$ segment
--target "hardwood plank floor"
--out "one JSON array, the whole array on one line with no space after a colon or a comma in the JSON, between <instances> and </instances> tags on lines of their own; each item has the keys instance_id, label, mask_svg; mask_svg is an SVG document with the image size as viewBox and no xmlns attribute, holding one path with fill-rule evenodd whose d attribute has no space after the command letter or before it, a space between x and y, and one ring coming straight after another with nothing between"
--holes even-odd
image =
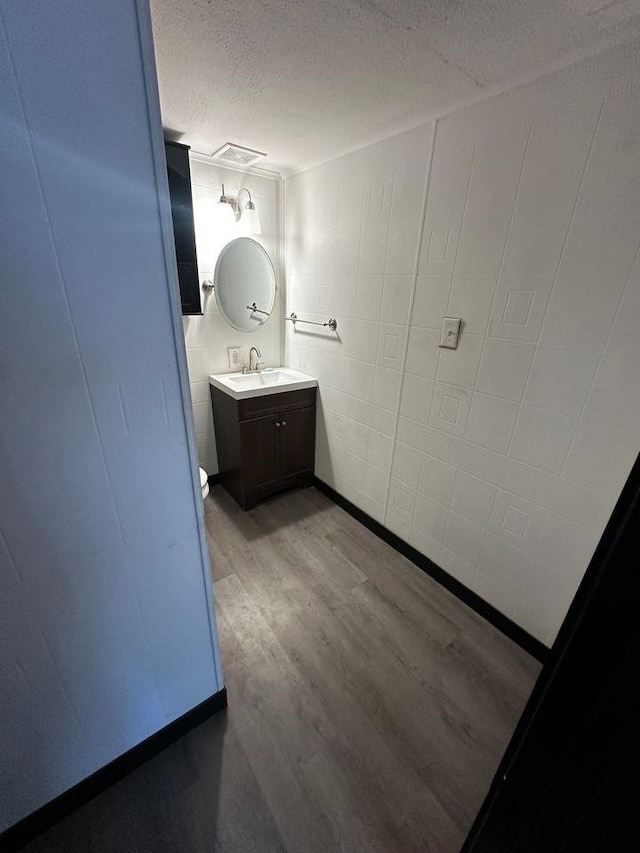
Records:
<instances>
[{"instance_id":1,"label":"hardwood plank floor","mask_svg":"<svg viewBox=\"0 0 640 853\"><path fill-rule=\"evenodd\" d=\"M541 665L314 488L280 494L245 514L219 486L204 503L229 710L199 727L24 849L30 851L222 851L228 853L251 851L344 851L457 853L481 803Z\"/></svg>"}]
</instances>

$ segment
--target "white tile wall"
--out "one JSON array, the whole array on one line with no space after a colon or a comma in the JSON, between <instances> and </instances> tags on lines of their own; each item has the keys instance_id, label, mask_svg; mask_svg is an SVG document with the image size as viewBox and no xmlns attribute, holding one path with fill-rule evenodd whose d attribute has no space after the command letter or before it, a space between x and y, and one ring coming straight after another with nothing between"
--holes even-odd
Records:
<instances>
[{"instance_id":1,"label":"white tile wall","mask_svg":"<svg viewBox=\"0 0 640 853\"><path fill-rule=\"evenodd\" d=\"M484 340L482 336L468 332L461 337L459 345L456 350L444 349L439 353L436 376L439 381L471 389L474 386Z\"/></svg>"},{"instance_id":2,"label":"white tile wall","mask_svg":"<svg viewBox=\"0 0 640 853\"><path fill-rule=\"evenodd\" d=\"M529 568L531 559L529 555L491 533L487 533L479 563L479 571L499 585L507 590L510 595L517 596L524 578Z\"/></svg>"},{"instance_id":3,"label":"white tile wall","mask_svg":"<svg viewBox=\"0 0 640 853\"><path fill-rule=\"evenodd\" d=\"M435 559L437 563L454 578L467 587L471 588L477 571L477 567L468 563L445 547L441 547L439 554L439 559Z\"/></svg>"},{"instance_id":4,"label":"white tile wall","mask_svg":"<svg viewBox=\"0 0 640 853\"><path fill-rule=\"evenodd\" d=\"M498 397L474 392L465 435L471 442L505 454L508 449L518 415L519 407L518 403Z\"/></svg>"},{"instance_id":5,"label":"white tile wall","mask_svg":"<svg viewBox=\"0 0 640 853\"><path fill-rule=\"evenodd\" d=\"M377 358L377 363L393 370L402 370L405 349L406 327L401 325L386 323L380 323L379 328Z\"/></svg>"},{"instance_id":6,"label":"white tile wall","mask_svg":"<svg viewBox=\"0 0 640 853\"><path fill-rule=\"evenodd\" d=\"M368 449L367 460L371 466L376 467L384 471L389 470L391 464L393 445L392 439L388 436L376 431L375 429L369 428Z\"/></svg>"},{"instance_id":7,"label":"white tile wall","mask_svg":"<svg viewBox=\"0 0 640 853\"><path fill-rule=\"evenodd\" d=\"M243 235L241 224L224 235L214 235L205 227L207 206L217 204L223 181L226 192L234 196L242 185L249 189L260 216L261 235L250 235L267 250L274 266L278 290L273 314L262 327L251 333L238 332L228 325L216 307L215 293L203 294L203 315L183 316L183 329L187 354L200 465L211 475L219 472L207 376L213 373L229 372L228 347L240 347L241 362L248 363L250 347L255 345L260 349L265 366L282 365L283 323L283 281L280 268L280 182L249 173L243 174L202 159L191 158L191 169L199 276L201 282L213 278L218 254L227 241ZM308 307L318 310L320 304L338 304L351 315L356 292L356 276L323 276L314 282L314 293L308 293Z\"/></svg>"},{"instance_id":8,"label":"white tile wall","mask_svg":"<svg viewBox=\"0 0 640 853\"><path fill-rule=\"evenodd\" d=\"M586 272L565 272L561 270L556 279L540 337L540 341L544 343L601 350L605 346L618 303L625 285L626 276L618 274L609 276L605 274L594 275Z\"/></svg>"},{"instance_id":9,"label":"white tile wall","mask_svg":"<svg viewBox=\"0 0 640 853\"><path fill-rule=\"evenodd\" d=\"M409 314L413 282L411 275L388 275L384 278L380 317L382 323L401 324L406 325Z\"/></svg>"},{"instance_id":10,"label":"white tile wall","mask_svg":"<svg viewBox=\"0 0 640 853\"><path fill-rule=\"evenodd\" d=\"M458 469L451 504L451 509L486 529L492 512L493 503L497 493L496 487L479 478L473 477Z\"/></svg>"},{"instance_id":11,"label":"white tile wall","mask_svg":"<svg viewBox=\"0 0 640 853\"><path fill-rule=\"evenodd\" d=\"M614 497L619 494L627 476L630 464L637 452L637 434L591 422L583 419L575 431L572 444L567 456L563 472L565 476L589 488L607 493Z\"/></svg>"},{"instance_id":12,"label":"white tile wall","mask_svg":"<svg viewBox=\"0 0 640 853\"><path fill-rule=\"evenodd\" d=\"M418 490L446 506L450 505L457 471L455 467L427 454L423 453L422 455L418 485Z\"/></svg>"},{"instance_id":13,"label":"white tile wall","mask_svg":"<svg viewBox=\"0 0 640 853\"><path fill-rule=\"evenodd\" d=\"M443 383L437 382L434 387L429 419L430 423L445 431L460 435L464 434L468 417L471 398L471 393L465 389Z\"/></svg>"},{"instance_id":14,"label":"white tile wall","mask_svg":"<svg viewBox=\"0 0 640 853\"><path fill-rule=\"evenodd\" d=\"M289 310L336 313L354 320L352 350L347 339L331 351L352 362L350 392L322 397L322 406L364 426L369 432L364 489L384 507L385 524L544 642L551 644L640 446L640 262L640 164L635 143L640 125L640 74L634 47L622 48L439 121L435 129L433 159L424 212L421 201L433 127L426 126L285 181L285 243ZM325 335L301 335L287 329L287 363L317 371L323 388L341 388L339 362L328 362ZM320 310L313 294L324 272L313 249L324 240L324 261L337 278L358 275L356 298L331 294ZM318 448L318 473L341 492L339 441L333 436ZM462 317L464 325L458 350L438 349L443 316ZM425 218L422 236L417 231L423 211Z\"/></svg>"},{"instance_id":15,"label":"white tile wall","mask_svg":"<svg viewBox=\"0 0 640 853\"><path fill-rule=\"evenodd\" d=\"M150 28L140 30L135 2L114 0L107 16L95 15L95 4L76 4L72 12L44 4L16 4L2 0L0 22L1 129L0 266L4 307L0 313L0 687L0 729L2 733L0 832L194 707L221 687L216 655L199 527L200 502L196 496L184 417L176 347L148 117L156 115L155 142L162 152L155 80L147 78L153 103L147 101L141 41L151 44ZM195 375L201 371L199 348L190 358Z\"/></svg>"},{"instance_id":16,"label":"white tile wall","mask_svg":"<svg viewBox=\"0 0 640 853\"><path fill-rule=\"evenodd\" d=\"M487 275L457 275L452 279L451 289L448 295L448 304L439 316L446 314L452 317L464 317L464 328L465 334L475 334L484 335L491 310L497 282L497 276Z\"/></svg>"},{"instance_id":17,"label":"white tile wall","mask_svg":"<svg viewBox=\"0 0 640 853\"><path fill-rule=\"evenodd\" d=\"M489 334L494 337L528 341L537 341L553 283L553 274L519 274L506 272L500 276L491 315Z\"/></svg>"},{"instance_id":18,"label":"white tile wall","mask_svg":"<svg viewBox=\"0 0 640 853\"><path fill-rule=\"evenodd\" d=\"M591 385L595 372L600 360L600 352L596 350L540 345L536 349L523 398L525 403L562 414L578 416L581 412Z\"/></svg>"},{"instance_id":19,"label":"white tile wall","mask_svg":"<svg viewBox=\"0 0 640 853\"><path fill-rule=\"evenodd\" d=\"M486 530L451 510L446 517L446 527L442 544L445 548L464 560L471 565L476 565L480 555Z\"/></svg>"},{"instance_id":20,"label":"white tile wall","mask_svg":"<svg viewBox=\"0 0 640 853\"><path fill-rule=\"evenodd\" d=\"M443 540L448 513L446 508L437 502L422 494L417 494L412 523L414 529L422 535L426 535L440 544Z\"/></svg>"},{"instance_id":21,"label":"white tile wall","mask_svg":"<svg viewBox=\"0 0 640 853\"><path fill-rule=\"evenodd\" d=\"M435 379L438 366L438 346L441 336L439 331L412 326L410 329L405 369L407 373L430 379Z\"/></svg>"},{"instance_id":22,"label":"white tile wall","mask_svg":"<svg viewBox=\"0 0 640 853\"><path fill-rule=\"evenodd\" d=\"M604 100L577 199L560 264L560 272L564 275L584 274L611 276L610 287L627 277L632 267L637 251L637 239L640 228L640 210L637 203L638 179L638 163L633 161L633 141L640 131L640 117L637 100L637 69L629 68L629 86L621 93L614 91Z\"/></svg>"},{"instance_id":23,"label":"white tile wall","mask_svg":"<svg viewBox=\"0 0 640 853\"><path fill-rule=\"evenodd\" d=\"M410 487L416 488L420 474L421 454L416 449L404 444L399 441L396 445L393 463L393 475Z\"/></svg>"},{"instance_id":24,"label":"white tile wall","mask_svg":"<svg viewBox=\"0 0 640 853\"><path fill-rule=\"evenodd\" d=\"M401 519L408 525L412 523L416 496L415 490L408 487L399 480L392 478L390 490L389 511Z\"/></svg>"},{"instance_id":25,"label":"white tile wall","mask_svg":"<svg viewBox=\"0 0 640 853\"><path fill-rule=\"evenodd\" d=\"M373 402L375 405L394 412L397 408L400 390L400 377L398 371L383 367L375 367ZM338 377L334 376L334 382L338 382Z\"/></svg>"},{"instance_id":26,"label":"white tile wall","mask_svg":"<svg viewBox=\"0 0 640 853\"><path fill-rule=\"evenodd\" d=\"M531 553L535 550L546 515L544 509L526 501L513 494L499 490L494 501L488 528L492 533L510 543L515 547L527 553Z\"/></svg>"},{"instance_id":27,"label":"white tile wall","mask_svg":"<svg viewBox=\"0 0 640 853\"><path fill-rule=\"evenodd\" d=\"M615 426L632 431L637 429L640 422L640 376L633 358L629 358L628 354L609 351L605 353L598 368L584 412L584 417L591 421L611 426Z\"/></svg>"},{"instance_id":28,"label":"white tile wall","mask_svg":"<svg viewBox=\"0 0 640 853\"><path fill-rule=\"evenodd\" d=\"M435 329L441 329L441 319L447 312L447 305L451 288L452 275L435 275L419 274L417 277L412 316L411 320L413 325Z\"/></svg>"},{"instance_id":29,"label":"white tile wall","mask_svg":"<svg viewBox=\"0 0 640 853\"><path fill-rule=\"evenodd\" d=\"M521 399L526 383L535 347L534 344L488 337L485 342L479 367L476 385L477 390L489 394L517 401Z\"/></svg>"},{"instance_id":30,"label":"white tile wall","mask_svg":"<svg viewBox=\"0 0 640 853\"><path fill-rule=\"evenodd\" d=\"M531 465L557 473L561 471L576 428L577 419L544 410L521 405L512 437L509 453L512 457Z\"/></svg>"},{"instance_id":31,"label":"white tile wall","mask_svg":"<svg viewBox=\"0 0 640 853\"><path fill-rule=\"evenodd\" d=\"M431 407L435 383L431 380L423 379L420 377L407 374L404 378L402 396L400 407L400 412L407 417L426 423L429 419L429 414Z\"/></svg>"}]
</instances>

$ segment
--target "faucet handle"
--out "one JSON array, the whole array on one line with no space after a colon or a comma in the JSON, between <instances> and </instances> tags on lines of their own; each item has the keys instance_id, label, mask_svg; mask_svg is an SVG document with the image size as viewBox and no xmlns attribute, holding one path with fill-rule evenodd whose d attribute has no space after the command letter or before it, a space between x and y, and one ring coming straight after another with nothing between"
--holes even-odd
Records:
<instances>
[{"instance_id":1,"label":"faucet handle","mask_svg":"<svg viewBox=\"0 0 640 853\"><path fill-rule=\"evenodd\" d=\"M258 372L262 372L264 368L264 362L257 361L255 367L255 371Z\"/></svg>"}]
</instances>

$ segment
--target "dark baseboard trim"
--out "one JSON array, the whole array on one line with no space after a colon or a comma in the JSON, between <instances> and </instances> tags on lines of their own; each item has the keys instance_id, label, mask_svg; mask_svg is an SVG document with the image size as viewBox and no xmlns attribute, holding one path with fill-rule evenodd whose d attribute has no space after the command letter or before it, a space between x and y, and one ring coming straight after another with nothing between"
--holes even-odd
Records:
<instances>
[{"instance_id":1,"label":"dark baseboard trim","mask_svg":"<svg viewBox=\"0 0 640 853\"><path fill-rule=\"evenodd\" d=\"M210 487L214 486L219 483L220 483L222 478L221 477L220 473L215 473L217 474L212 474L208 475L208 483Z\"/></svg>"},{"instance_id":2,"label":"dark baseboard trim","mask_svg":"<svg viewBox=\"0 0 640 853\"><path fill-rule=\"evenodd\" d=\"M225 708L227 704L226 688L223 688L186 713L74 786L0 834L0 849L4 851L16 851L101 793L194 728Z\"/></svg>"},{"instance_id":3,"label":"dark baseboard trim","mask_svg":"<svg viewBox=\"0 0 640 853\"><path fill-rule=\"evenodd\" d=\"M321 480L315 476L314 481L315 487L375 534L421 569L463 602L540 662L544 664L550 650L542 643L502 613L456 579L415 548L396 535Z\"/></svg>"}]
</instances>

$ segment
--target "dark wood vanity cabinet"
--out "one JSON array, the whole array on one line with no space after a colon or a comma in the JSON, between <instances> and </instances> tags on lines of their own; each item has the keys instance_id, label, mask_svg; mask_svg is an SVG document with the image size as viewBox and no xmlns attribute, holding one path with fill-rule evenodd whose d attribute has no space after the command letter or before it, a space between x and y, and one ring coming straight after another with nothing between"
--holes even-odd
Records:
<instances>
[{"instance_id":1,"label":"dark wood vanity cabinet","mask_svg":"<svg viewBox=\"0 0 640 853\"><path fill-rule=\"evenodd\" d=\"M258 500L282 489L294 486L311 484L313 478L315 450L316 388L290 391L242 400L236 400L214 386L210 386L221 483L244 509L251 509Z\"/></svg>"}]
</instances>

